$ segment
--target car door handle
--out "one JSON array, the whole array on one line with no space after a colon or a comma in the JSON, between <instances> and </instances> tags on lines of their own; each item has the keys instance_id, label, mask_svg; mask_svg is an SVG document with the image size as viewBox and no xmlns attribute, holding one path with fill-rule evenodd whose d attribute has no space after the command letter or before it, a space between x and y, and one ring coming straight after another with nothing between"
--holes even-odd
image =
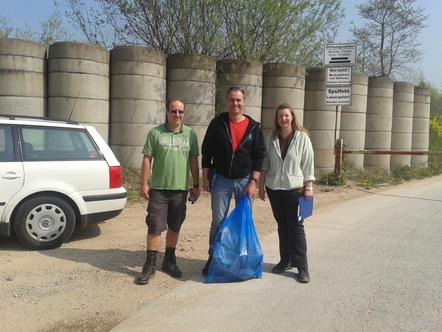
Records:
<instances>
[{"instance_id":1,"label":"car door handle","mask_svg":"<svg viewBox=\"0 0 442 332\"><path fill-rule=\"evenodd\" d=\"M14 179L21 178L21 175L19 175L13 172L8 172L4 174L3 173L2 178L5 179L12 180Z\"/></svg>"}]
</instances>

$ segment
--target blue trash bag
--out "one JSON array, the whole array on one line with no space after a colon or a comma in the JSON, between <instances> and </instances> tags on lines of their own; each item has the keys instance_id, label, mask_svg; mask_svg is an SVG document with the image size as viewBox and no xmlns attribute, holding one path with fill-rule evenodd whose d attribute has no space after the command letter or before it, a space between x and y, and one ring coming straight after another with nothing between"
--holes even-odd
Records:
<instances>
[{"instance_id":1,"label":"blue trash bag","mask_svg":"<svg viewBox=\"0 0 442 332\"><path fill-rule=\"evenodd\" d=\"M262 278L263 253L254 226L250 204L248 197L244 196L226 219L218 233L214 245L213 259L209 267L208 275L206 278L206 283L213 283L241 281L253 278Z\"/></svg>"}]
</instances>

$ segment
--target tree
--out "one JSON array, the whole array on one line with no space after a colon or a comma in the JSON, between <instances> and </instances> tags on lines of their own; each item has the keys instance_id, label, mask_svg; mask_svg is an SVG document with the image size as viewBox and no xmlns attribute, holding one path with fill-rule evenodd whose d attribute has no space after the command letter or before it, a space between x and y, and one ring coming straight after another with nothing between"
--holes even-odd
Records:
<instances>
[{"instance_id":1,"label":"tree","mask_svg":"<svg viewBox=\"0 0 442 332\"><path fill-rule=\"evenodd\" d=\"M38 39L36 36L36 34L31 28L27 22L25 22L23 28L16 28L14 33L16 38L18 38L28 40L34 40L38 41Z\"/></svg>"},{"instance_id":2,"label":"tree","mask_svg":"<svg viewBox=\"0 0 442 332\"><path fill-rule=\"evenodd\" d=\"M309 64L321 61L324 41L332 41L342 15L340 0L210 0L96 0L94 5L87 7L83 0L69 0L71 10L68 14L73 22L82 30L89 42L99 43L111 47L116 43L133 44L139 43L162 50L165 54L178 53L203 54L220 58L229 58L270 62L282 61ZM112 34L102 33L111 30Z\"/></svg>"},{"instance_id":3,"label":"tree","mask_svg":"<svg viewBox=\"0 0 442 332\"><path fill-rule=\"evenodd\" d=\"M10 27L7 20L4 16L0 15L0 38L8 38L13 30L14 29Z\"/></svg>"},{"instance_id":4,"label":"tree","mask_svg":"<svg viewBox=\"0 0 442 332\"><path fill-rule=\"evenodd\" d=\"M54 9L50 16L45 21L41 22L41 31L39 35L38 40L44 44L48 47L55 42L60 41L72 40L72 34L66 30L63 24L63 18L58 6L58 2L54 1Z\"/></svg>"},{"instance_id":5,"label":"tree","mask_svg":"<svg viewBox=\"0 0 442 332\"><path fill-rule=\"evenodd\" d=\"M342 16L340 1L331 0L315 1L296 1L284 0L280 1L266 0L246 0L242 1L226 1L224 11L226 35L228 39L228 44L234 58L243 59L251 59L263 62L296 62L308 65L314 65L322 62L323 45L333 40L338 25Z\"/></svg>"},{"instance_id":6,"label":"tree","mask_svg":"<svg viewBox=\"0 0 442 332\"><path fill-rule=\"evenodd\" d=\"M415 8L415 4L416 0L367 0L366 4L357 5L359 15L366 21L364 26L358 28L354 26L352 30L354 39L358 43L359 56L362 60L362 70L373 76L382 76L393 77L397 75L401 76L404 71L409 70L411 65L421 59L422 52L419 48L420 44L418 41L417 35L426 27L425 22L427 16L423 15L423 8Z\"/></svg>"},{"instance_id":7,"label":"tree","mask_svg":"<svg viewBox=\"0 0 442 332\"><path fill-rule=\"evenodd\" d=\"M9 27L6 18L0 15L0 37L9 37L13 34L17 38L38 41L48 46L57 41L72 39L72 34L67 31L63 24L63 18L56 1L54 1L54 10L46 20L41 23L41 32L38 33L32 30L28 23L26 21L23 28L15 28Z\"/></svg>"}]
</instances>

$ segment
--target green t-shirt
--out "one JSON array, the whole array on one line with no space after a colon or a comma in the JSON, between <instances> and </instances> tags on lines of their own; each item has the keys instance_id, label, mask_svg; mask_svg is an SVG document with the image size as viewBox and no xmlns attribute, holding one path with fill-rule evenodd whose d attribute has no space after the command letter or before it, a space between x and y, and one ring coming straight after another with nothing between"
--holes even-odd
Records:
<instances>
[{"instance_id":1,"label":"green t-shirt","mask_svg":"<svg viewBox=\"0 0 442 332\"><path fill-rule=\"evenodd\" d=\"M150 187L156 189L181 190L187 190L189 187L189 176L190 166L189 162L190 156L199 156L197 138L195 132L189 127L182 125L181 131L177 132L173 132L169 130L166 124L162 124L152 129L149 133L146 140L143 151L144 155L149 155L153 157L150 181Z\"/></svg>"}]
</instances>

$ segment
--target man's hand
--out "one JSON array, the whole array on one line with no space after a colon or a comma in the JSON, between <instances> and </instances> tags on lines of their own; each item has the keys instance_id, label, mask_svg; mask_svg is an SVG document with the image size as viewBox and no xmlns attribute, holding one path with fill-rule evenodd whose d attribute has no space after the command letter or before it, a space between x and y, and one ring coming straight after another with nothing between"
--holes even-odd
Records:
<instances>
[{"instance_id":1,"label":"man's hand","mask_svg":"<svg viewBox=\"0 0 442 332\"><path fill-rule=\"evenodd\" d=\"M209 184L210 182L208 178L209 177L203 176L203 190L207 192L210 192L210 186Z\"/></svg>"},{"instance_id":2,"label":"man's hand","mask_svg":"<svg viewBox=\"0 0 442 332\"><path fill-rule=\"evenodd\" d=\"M249 198L249 199L253 199L255 197L257 188L255 180L250 180L250 181L246 188L245 187L245 192L246 192Z\"/></svg>"},{"instance_id":3,"label":"man's hand","mask_svg":"<svg viewBox=\"0 0 442 332\"><path fill-rule=\"evenodd\" d=\"M191 188L190 191L190 196L188 197L192 198L192 204L196 202L198 199L200 195L200 189L198 188Z\"/></svg>"},{"instance_id":4,"label":"man's hand","mask_svg":"<svg viewBox=\"0 0 442 332\"><path fill-rule=\"evenodd\" d=\"M140 196L144 198L145 200L149 200L149 186L146 182L145 184L142 184L140 188Z\"/></svg>"}]
</instances>

